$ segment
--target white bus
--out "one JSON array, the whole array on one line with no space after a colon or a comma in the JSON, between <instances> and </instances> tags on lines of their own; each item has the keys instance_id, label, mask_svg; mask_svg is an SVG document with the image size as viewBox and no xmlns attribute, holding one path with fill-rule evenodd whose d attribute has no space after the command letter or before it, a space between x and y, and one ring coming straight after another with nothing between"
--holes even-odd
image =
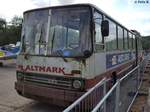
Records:
<instances>
[{"instance_id":1,"label":"white bus","mask_svg":"<svg viewBox=\"0 0 150 112\"><path fill-rule=\"evenodd\" d=\"M135 31L131 31L126 28L122 25L116 21L97 7L90 4L75 4L73 5L59 6L42 8L28 11L24 12L24 19L22 31L21 46L21 51L17 58L17 80L15 83L15 88L20 95L30 98L42 101L45 101L56 104L69 104L75 100L101 80L101 79L105 77L111 79L113 84L121 75L119 74L130 66L134 67L139 63L142 56L142 52L141 41L140 35Z\"/></svg>"}]
</instances>

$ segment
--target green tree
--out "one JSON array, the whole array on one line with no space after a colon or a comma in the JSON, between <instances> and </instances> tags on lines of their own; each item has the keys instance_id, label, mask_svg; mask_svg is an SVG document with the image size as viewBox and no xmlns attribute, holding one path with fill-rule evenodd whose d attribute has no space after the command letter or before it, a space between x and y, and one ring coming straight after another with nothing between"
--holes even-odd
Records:
<instances>
[{"instance_id":1,"label":"green tree","mask_svg":"<svg viewBox=\"0 0 150 112\"><path fill-rule=\"evenodd\" d=\"M11 23L12 25L17 27L22 25L22 21L23 21L22 17L16 16L14 16L11 21Z\"/></svg>"},{"instance_id":2,"label":"green tree","mask_svg":"<svg viewBox=\"0 0 150 112\"><path fill-rule=\"evenodd\" d=\"M146 36L142 37L142 46L144 50L150 50L150 36Z\"/></svg>"},{"instance_id":3,"label":"green tree","mask_svg":"<svg viewBox=\"0 0 150 112\"><path fill-rule=\"evenodd\" d=\"M0 32L2 32L6 31L6 20L2 18L0 18Z\"/></svg>"},{"instance_id":4,"label":"green tree","mask_svg":"<svg viewBox=\"0 0 150 112\"><path fill-rule=\"evenodd\" d=\"M18 41L20 41L21 34L22 22L23 19L22 18L18 16L14 16L9 24L7 24L6 20L1 18L0 19L0 46L7 44L14 43L14 44Z\"/></svg>"}]
</instances>

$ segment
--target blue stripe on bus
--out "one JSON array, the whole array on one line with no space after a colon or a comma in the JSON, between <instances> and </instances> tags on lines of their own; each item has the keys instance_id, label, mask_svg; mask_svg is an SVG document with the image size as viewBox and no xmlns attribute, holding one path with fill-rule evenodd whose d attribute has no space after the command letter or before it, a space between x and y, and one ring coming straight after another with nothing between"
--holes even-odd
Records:
<instances>
[{"instance_id":1,"label":"blue stripe on bus","mask_svg":"<svg viewBox=\"0 0 150 112\"><path fill-rule=\"evenodd\" d=\"M127 52L125 53L121 53L107 54L106 57L106 67L107 69L115 66L123 63L132 59L135 59L135 53L131 52Z\"/></svg>"}]
</instances>

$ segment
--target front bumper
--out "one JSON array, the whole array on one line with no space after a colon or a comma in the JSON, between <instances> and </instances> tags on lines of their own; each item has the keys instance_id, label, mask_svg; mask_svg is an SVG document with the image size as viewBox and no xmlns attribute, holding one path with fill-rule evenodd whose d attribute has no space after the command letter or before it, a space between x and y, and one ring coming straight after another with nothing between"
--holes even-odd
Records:
<instances>
[{"instance_id":1,"label":"front bumper","mask_svg":"<svg viewBox=\"0 0 150 112\"><path fill-rule=\"evenodd\" d=\"M47 102L58 105L67 105L71 103L80 97L84 92L74 91L59 89L55 88L51 88L45 87L35 84L34 84L27 82L21 82L17 81L19 82L15 82L15 88L19 94L25 97L41 101Z\"/></svg>"}]
</instances>

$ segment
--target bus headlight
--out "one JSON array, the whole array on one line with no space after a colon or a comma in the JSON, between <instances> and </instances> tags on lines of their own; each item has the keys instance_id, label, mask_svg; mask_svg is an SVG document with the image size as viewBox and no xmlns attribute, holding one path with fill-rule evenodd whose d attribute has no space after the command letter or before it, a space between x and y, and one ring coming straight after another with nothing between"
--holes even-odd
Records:
<instances>
[{"instance_id":1,"label":"bus headlight","mask_svg":"<svg viewBox=\"0 0 150 112\"><path fill-rule=\"evenodd\" d=\"M81 81L77 80L74 80L73 83L73 87L76 89L78 89L82 87L82 85Z\"/></svg>"},{"instance_id":2,"label":"bus headlight","mask_svg":"<svg viewBox=\"0 0 150 112\"><path fill-rule=\"evenodd\" d=\"M18 81L22 81L24 78L22 73L17 73L17 79Z\"/></svg>"}]
</instances>

